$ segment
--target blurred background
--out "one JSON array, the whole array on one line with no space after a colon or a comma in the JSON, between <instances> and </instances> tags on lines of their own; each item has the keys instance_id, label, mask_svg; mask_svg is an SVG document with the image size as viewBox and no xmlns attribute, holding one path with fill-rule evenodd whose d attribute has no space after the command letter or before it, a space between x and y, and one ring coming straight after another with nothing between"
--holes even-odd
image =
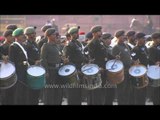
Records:
<instances>
[{"instance_id":1,"label":"blurred background","mask_svg":"<svg viewBox=\"0 0 160 120\"><path fill-rule=\"evenodd\" d=\"M130 24L133 18L135 18L139 20L140 22L145 24L146 22L146 15L0 15L0 34L1 36L4 30L5 30L5 26L8 24L15 24L19 27L26 28L24 27L31 26L36 26L37 28L36 33L37 31L37 35L41 35L42 34L41 27L47 23L47 21L49 21L53 19L55 19L55 24L58 26L59 32L63 36L68 25L69 26L80 26L82 31L87 33L93 25L102 25L103 27L103 31L108 32L112 34L118 29L130 30ZM160 15L151 15L151 16L153 23L153 27L157 29L160 29Z\"/></svg>"}]
</instances>

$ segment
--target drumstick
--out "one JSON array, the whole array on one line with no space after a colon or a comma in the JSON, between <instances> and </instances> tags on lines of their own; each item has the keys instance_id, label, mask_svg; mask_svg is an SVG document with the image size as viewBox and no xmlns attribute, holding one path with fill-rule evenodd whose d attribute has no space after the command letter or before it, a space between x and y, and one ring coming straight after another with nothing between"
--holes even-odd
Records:
<instances>
[{"instance_id":1,"label":"drumstick","mask_svg":"<svg viewBox=\"0 0 160 120\"><path fill-rule=\"evenodd\" d=\"M112 63L111 69L113 69L113 67L115 64L117 60L116 58L113 64ZM120 56L121 52L117 55Z\"/></svg>"},{"instance_id":2,"label":"drumstick","mask_svg":"<svg viewBox=\"0 0 160 120\"><path fill-rule=\"evenodd\" d=\"M82 71L82 72L92 69L94 67L89 67L91 68L88 68Z\"/></svg>"}]
</instances>

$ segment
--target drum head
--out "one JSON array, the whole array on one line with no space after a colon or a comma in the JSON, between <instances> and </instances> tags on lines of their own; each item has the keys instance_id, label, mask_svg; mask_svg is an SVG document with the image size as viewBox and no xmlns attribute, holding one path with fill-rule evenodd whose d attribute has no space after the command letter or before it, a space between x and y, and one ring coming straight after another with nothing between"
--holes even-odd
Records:
<instances>
[{"instance_id":1,"label":"drum head","mask_svg":"<svg viewBox=\"0 0 160 120\"><path fill-rule=\"evenodd\" d=\"M106 65L106 69L111 72L118 72L122 70L123 68L123 63L119 60L114 61L116 60L111 60L107 62Z\"/></svg>"},{"instance_id":2,"label":"drum head","mask_svg":"<svg viewBox=\"0 0 160 120\"><path fill-rule=\"evenodd\" d=\"M136 66L132 66L129 70L129 74L134 77L139 77L145 74L147 71L146 67L142 65L134 65Z\"/></svg>"},{"instance_id":3,"label":"drum head","mask_svg":"<svg viewBox=\"0 0 160 120\"><path fill-rule=\"evenodd\" d=\"M30 66L27 70L27 73L32 76L36 76L34 77L40 76L45 74L45 69L43 67L39 66L32 65L34 66Z\"/></svg>"},{"instance_id":4,"label":"drum head","mask_svg":"<svg viewBox=\"0 0 160 120\"><path fill-rule=\"evenodd\" d=\"M76 69L74 65L65 65L63 66L59 69L58 74L61 76L67 76L72 74L72 72L73 74Z\"/></svg>"},{"instance_id":5,"label":"drum head","mask_svg":"<svg viewBox=\"0 0 160 120\"><path fill-rule=\"evenodd\" d=\"M160 78L160 67L155 65L153 65L149 67L147 72L147 76L152 79L157 80L159 80Z\"/></svg>"},{"instance_id":6,"label":"drum head","mask_svg":"<svg viewBox=\"0 0 160 120\"><path fill-rule=\"evenodd\" d=\"M84 73L86 75L94 75L98 73L99 72L99 68L98 65L94 64L88 64L84 65L81 69L82 73Z\"/></svg>"},{"instance_id":7,"label":"drum head","mask_svg":"<svg viewBox=\"0 0 160 120\"><path fill-rule=\"evenodd\" d=\"M15 73L15 67L12 63L8 62L6 65L4 62L0 61L0 79L6 78L10 76L14 73Z\"/></svg>"}]
</instances>

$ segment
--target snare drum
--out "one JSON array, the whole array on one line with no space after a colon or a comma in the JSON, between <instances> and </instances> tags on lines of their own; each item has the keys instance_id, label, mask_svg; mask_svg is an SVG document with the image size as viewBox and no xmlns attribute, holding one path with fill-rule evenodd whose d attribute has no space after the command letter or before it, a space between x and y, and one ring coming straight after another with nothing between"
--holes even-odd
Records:
<instances>
[{"instance_id":1,"label":"snare drum","mask_svg":"<svg viewBox=\"0 0 160 120\"><path fill-rule=\"evenodd\" d=\"M81 69L81 70L84 75L84 84L85 84L87 89L90 90L95 89L100 87L102 83L101 76L100 72L99 74L99 69L98 65L94 64L88 64L84 65Z\"/></svg>"},{"instance_id":2,"label":"snare drum","mask_svg":"<svg viewBox=\"0 0 160 120\"><path fill-rule=\"evenodd\" d=\"M17 78L16 71L14 64L12 62L8 62L6 65L3 61L0 61L0 89L7 89L11 87L17 82Z\"/></svg>"},{"instance_id":3,"label":"snare drum","mask_svg":"<svg viewBox=\"0 0 160 120\"><path fill-rule=\"evenodd\" d=\"M30 88L35 89L41 89L45 86L46 82L45 75L46 72L44 68L40 66L37 66L33 65L29 67L28 66L27 73L27 84Z\"/></svg>"},{"instance_id":4,"label":"snare drum","mask_svg":"<svg viewBox=\"0 0 160 120\"><path fill-rule=\"evenodd\" d=\"M153 87L159 87L160 85L160 67L157 65L151 65L153 66L149 66L147 73L147 75L149 78L149 85Z\"/></svg>"},{"instance_id":5,"label":"snare drum","mask_svg":"<svg viewBox=\"0 0 160 120\"><path fill-rule=\"evenodd\" d=\"M73 65L65 65L63 66L59 69L58 74L66 80L67 80L67 83L72 84L79 83L79 77L75 66Z\"/></svg>"},{"instance_id":6,"label":"snare drum","mask_svg":"<svg viewBox=\"0 0 160 120\"><path fill-rule=\"evenodd\" d=\"M147 68L143 65L135 65L131 67L130 66L129 73L132 77L132 79L131 77L132 83L135 87L136 88L143 88L147 86L149 82L147 75L146 76Z\"/></svg>"},{"instance_id":7,"label":"snare drum","mask_svg":"<svg viewBox=\"0 0 160 120\"><path fill-rule=\"evenodd\" d=\"M119 84L124 81L124 68L123 63L119 60L117 60L113 59L115 60L110 60L106 63L107 77L108 81L113 84Z\"/></svg>"}]
</instances>

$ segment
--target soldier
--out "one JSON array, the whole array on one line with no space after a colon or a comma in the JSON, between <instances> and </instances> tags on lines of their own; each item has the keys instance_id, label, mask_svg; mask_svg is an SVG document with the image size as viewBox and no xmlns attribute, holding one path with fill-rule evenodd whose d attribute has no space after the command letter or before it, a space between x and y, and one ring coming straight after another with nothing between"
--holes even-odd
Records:
<instances>
[{"instance_id":1,"label":"soldier","mask_svg":"<svg viewBox=\"0 0 160 120\"><path fill-rule=\"evenodd\" d=\"M135 36L136 32L134 31L128 31L126 35L128 40L128 42L127 43L131 51L135 46L136 44Z\"/></svg>"},{"instance_id":2,"label":"soldier","mask_svg":"<svg viewBox=\"0 0 160 120\"><path fill-rule=\"evenodd\" d=\"M62 83L61 79L58 74L58 71L60 67L61 63L61 53L58 47L57 42L57 34L55 29L54 28L50 28L45 31L45 36L47 37L48 41L47 43L43 44L42 48L41 49L41 54L40 56L42 60L42 64L46 70L47 77L47 81L46 83L47 85L45 89L45 97L46 99L45 104L50 105L61 105L62 101L62 89L60 88L55 88L55 86L56 86L60 87L61 81ZM48 87L51 86L50 88Z\"/></svg>"},{"instance_id":3,"label":"soldier","mask_svg":"<svg viewBox=\"0 0 160 120\"><path fill-rule=\"evenodd\" d=\"M105 45L104 47L104 43L101 41L102 31L102 27L98 25L94 26L93 26L90 31L92 33L93 37L91 41L87 46L88 46L89 55L91 59L92 59L94 64L97 64L100 68L101 77L102 81L102 85L103 87L106 81L105 66L106 61L112 58L108 58L111 56L107 56L108 51L107 53L106 50L107 52ZM104 89L102 88L97 88L94 90L89 91L88 102L88 104L93 105L103 105L104 103L104 96L105 98Z\"/></svg>"},{"instance_id":4,"label":"soldier","mask_svg":"<svg viewBox=\"0 0 160 120\"><path fill-rule=\"evenodd\" d=\"M153 33L151 37L152 37L153 43L153 44L149 49L149 64L152 65L159 65L160 67L160 33L158 32L159 33L155 32L157 33ZM160 86L158 87L153 87L153 96L152 97L154 98L152 98L154 106L155 105L160 105Z\"/></svg>"},{"instance_id":5,"label":"soldier","mask_svg":"<svg viewBox=\"0 0 160 120\"><path fill-rule=\"evenodd\" d=\"M122 83L118 84L117 85L118 104L121 105L127 105L131 103L130 98L132 101L133 97L132 99L133 96L129 96L134 94L132 94L133 88L132 90L130 78L128 72L129 69L132 63L131 55L130 54L130 50L127 44L124 43L125 39L124 40L125 36L125 31L123 30L118 30L115 34L115 36L117 40L117 44L113 47L112 51L112 55L114 56L118 55L120 56L120 60L121 60L124 66L124 81Z\"/></svg>"},{"instance_id":6,"label":"soldier","mask_svg":"<svg viewBox=\"0 0 160 120\"><path fill-rule=\"evenodd\" d=\"M16 28L17 30L17 25L13 24L8 24L6 27L7 30L12 30L13 32Z\"/></svg>"},{"instance_id":7,"label":"soldier","mask_svg":"<svg viewBox=\"0 0 160 120\"><path fill-rule=\"evenodd\" d=\"M27 39L25 45L28 57L28 61L30 65L39 65L40 63L40 52L37 45L35 41L36 37L36 32L34 28L32 27L27 27L26 29L25 27L24 34L25 34ZM38 105L38 102L40 101L38 101L40 93L40 90L38 90L28 89L28 95L29 93L28 100L28 104L34 105Z\"/></svg>"},{"instance_id":8,"label":"soldier","mask_svg":"<svg viewBox=\"0 0 160 120\"><path fill-rule=\"evenodd\" d=\"M4 43L0 46L0 50L1 52L2 58L0 58L1 59L6 63L7 63L9 58L8 53L9 55L9 46L13 43L14 39L13 35L12 37L12 33L13 31L11 30L6 30L3 34L3 35L5 38L5 39ZM14 103L14 95L13 90L14 92L13 87L11 87L11 88L3 90L4 89L0 90L3 95L2 98L3 96L2 103L2 104L7 105L13 105Z\"/></svg>"},{"instance_id":9,"label":"soldier","mask_svg":"<svg viewBox=\"0 0 160 120\"><path fill-rule=\"evenodd\" d=\"M145 45L145 34L140 32L141 33L137 33L136 36L137 44L131 51L131 55L132 59L138 64L141 64L147 67L149 63L149 59L147 47ZM134 89L135 105L145 105L146 95L146 87L138 89L136 88Z\"/></svg>"},{"instance_id":10,"label":"soldier","mask_svg":"<svg viewBox=\"0 0 160 120\"><path fill-rule=\"evenodd\" d=\"M104 78L106 82L104 90L105 90L105 103L103 104L108 105L112 105L113 103L113 101L115 97L115 91L117 86L115 85L117 84L114 84L110 83L108 79L107 80L107 76L105 77ZM112 49L112 47L110 46L112 38L113 38L111 34L109 33L103 33L102 36L102 41L104 44L105 49L106 47L106 54L107 58L109 58L106 62L108 61L108 60L115 59L115 57L111 55Z\"/></svg>"},{"instance_id":11,"label":"soldier","mask_svg":"<svg viewBox=\"0 0 160 120\"><path fill-rule=\"evenodd\" d=\"M27 103L27 93L28 89L25 83L26 83L26 71L28 67L28 58L27 53L24 47L23 43L25 40L26 39L24 34L24 30L21 28L16 28L18 29L14 30L12 34L15 38L15 42L12 43L9 48L9 59L15 64L17 77L18 80L14 87L15 91L15 98L16 96L15 104L20 105L28 104Z\"/></svg>"},{"instance_id":12,"label":"soldier","mask_svg":"<svg viewBox=\"0 0 160 120\"><path fill-rule=\"evenodd\" d=\"M82 81L81 73L80 71L85 59L82 46L82 42L81 44L77 39L79 38L79 36L78 32L80 27L72 27L68 30L68 34L69 33L71 37L71 41L69 43L65 48L64 52L64 56L67 58L69 58L69 63L74 64L78 72L79 75L80 85ZM81 105L82 98L81 97L81 88L77 88L76 86L73 86L73 88L68 88L68 104L71 105Z\"/></svg>"},{"instance_id":13,"label":"soldier","mask_svg":"<svg viewBox=\"0 0 160 120\"><path fill-rule=\"evenodd\" d=\"M36 38L36 42L38 46L38 47L40 50L43 44L48 42L48 40L46 36L44 35L43 36L39 36L39 38ZM50 25L44 25L41 29L41 31L45 34L45 31L50 28L52 28L52 26Z\"/></svg>"}]
</instances>

